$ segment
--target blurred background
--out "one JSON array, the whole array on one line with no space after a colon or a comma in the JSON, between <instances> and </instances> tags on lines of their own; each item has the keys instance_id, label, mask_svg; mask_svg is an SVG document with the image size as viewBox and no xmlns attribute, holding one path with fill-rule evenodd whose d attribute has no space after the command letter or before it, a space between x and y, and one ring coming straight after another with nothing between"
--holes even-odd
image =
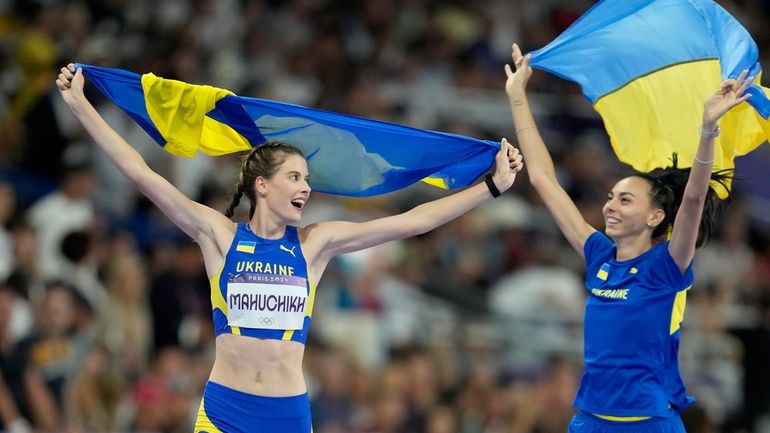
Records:
<instances>
[{"instance_id":1,"label":"blurred background","mask_svg":"<svg viewBox=\"0 0 770 433\"><path fill-rule=\"evenodd\" d=\"M580 0L362 0L358 1L138 0L0 0L0 405L0 419L6 431L124 432L190 432L214 355L208 283L199 250L109 164L63 105L53 84L59 67L77 61L227 88L239 93L485 139L514 136L503 85L512 41L518 41L525 51L541 48L594 3ZM316 433L565 433L582 365L583 263L570 249L523 175L506 195L428 234L335 259L319 284L305 364ZM716 239L696 254L696 283L689 295L680 358L683 377L698 402L683 414L690 433L770 432L770 161L769 145L739 159L733 202ZM533 107L563 183L594 227L603 227L600 210L608 190L627 169L618 164L597 116L575 85L537 71L530 85ZM87 93L107 121L143 154L148 163L191 198L223 210L237 182L237 157L182 159L167 154L118 109L89 87ZM313 195L302 224L328 219L363 220L401 212L447 192L420 185L371 200ZM718 1L748 29L759 45L762 65L770 68L770 0Z\"/></svg>"}]
</instances>

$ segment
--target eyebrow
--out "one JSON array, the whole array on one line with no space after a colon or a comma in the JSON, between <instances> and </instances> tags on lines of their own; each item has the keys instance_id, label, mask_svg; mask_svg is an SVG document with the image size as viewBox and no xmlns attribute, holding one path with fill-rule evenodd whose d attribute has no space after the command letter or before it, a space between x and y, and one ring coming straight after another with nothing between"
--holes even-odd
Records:
<instances>
[{"instance_id":1,"label":"eyebrow","mask_svg":"<svg viewBox=\"0 0 770 433\"><path fill-rule=\"evenodd\" d=\"M295 174L301 177L302 175L303 174L298 171L294 170L287 172L287 175L295 175ZM305 179L309 179L310 177L310 175L308 173L306 176L305 174Z\"/></svg>"},{"instance_id":2,"label":"eyebrow","mask_svg":"<svg viewBox=\"0 0 770 433\"><path fill-rule=\"evenodd\" d=\"M627 192L620 192L616 195L621 196L628 195L632 197L636 197L635 196L633 193ZM610 195L615 195L615 193L612 191L611 191L607 194Z\"/></svg>"}]
</instances>

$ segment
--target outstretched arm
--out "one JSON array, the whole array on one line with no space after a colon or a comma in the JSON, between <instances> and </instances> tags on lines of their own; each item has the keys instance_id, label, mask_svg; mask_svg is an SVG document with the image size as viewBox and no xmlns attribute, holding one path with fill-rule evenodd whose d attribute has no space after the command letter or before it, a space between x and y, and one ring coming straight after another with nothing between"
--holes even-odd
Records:
<instances>
[{"instance_id":1,"label":"outstretched arm","mask_svg":"<svg viewBox=\"0 0 770 433\"><path fill-rule=\"evenodd\" d=\"M336 221L323 222L307 228L309 237L314 238L322 261L327 260L337 255L364 249L390 241L401 239L411 236L424 233L450 221L482 203L492 198L490 191L484 181L462 191L440 199L420 205L407 212L397 215L378 219L363 223ZM499 191L503 192L510 188L522 166L521 154L503 138L500 151L496 154L496 166L492 179Z\"/></svg>"},{"instance_id":2,"label":"outstretched arm","mask_svg":"<svg viewBox=\"0 0 770 433\"><path fill-rule=\"evenodd\" d=\"M64 100L79 121L97 144L117 167L126 176L181 229L200 244L203 249L215 238L215 232L233 224L224 215L189 199L164 178L151 170L138 152L109 126L85 97L83 93L84 78L81 69L75 71L73 63L62 69L56 83Z\"/></svg>"},{"instance_id":3,"label":"outstretched arm","mask_svg":"<svg viewBox=\"0 0 770 433\"><path fill-rule=\"evenodd\" d=\"M683 195L682 201L675 218L669 248L670 254L682 272L686 270L693 258L699 230L699 226L710 182L714 157L714 141L718 127L717 121L730 109L747 100L751 95L745 92L754 77L747 77L748 71L744 70L736 80L725 80L719 89L704 104L703 122L701 128L701 136L697 151Z\"/></svg>"},{"instance_id":4,"label":"outstretched arm","mask_svg":"<svg viewBox=\"0 0 770 433\"><path fill-rule=\"evenodd\" d=\"M575 250L582 255L585 241L595 229L588 224L570 197L558 182L553 162L547 148L540 135L530 108L526 93L526 85L532 73L532 69L529 65L529 56L523 57L517 44L513 44L512 58L516 69L515 74L509 65L505 65L505 71L507 76L506 87L518 140L527 165L530 182L546 205L564 235Z\"/></svg>"}]
</instances>

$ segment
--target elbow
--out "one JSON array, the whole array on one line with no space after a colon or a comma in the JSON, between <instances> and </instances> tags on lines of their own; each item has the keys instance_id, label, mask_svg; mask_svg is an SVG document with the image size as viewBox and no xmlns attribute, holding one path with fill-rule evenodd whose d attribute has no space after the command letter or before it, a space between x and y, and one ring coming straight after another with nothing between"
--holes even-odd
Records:
<instances>
[{"instance_id":1,"label":"elbow","mask_svg":"<svg viewBox=\"0 0 770 433\"><path fill-rule=\"evenodd\" d=\"M541 191L546 189L550 186L558 183L556 179L555 175L550 175L547 173L536 173L528 172L530 184L537 191Z\"/></svg>"},{"instance_id":2,"label":"elbow","mask_svg":"<svg viewBox=\"0 0 770 433\"><path fill-rule=\"evenodd\" d=\"M540 175L533 175L530 173L528 177L529 179L530 185L536 189L545 181L544 176Z\"/></svg>"},{"instance_id":3,"label":"elbow","mask_svg":"<svg viewBox=\"0 0 770 433\"><path fill-rule=\"evenodd\" d=\"M401 237L402 239L427 233L436 227L441 224L440 217L437 213L428 211L421 205L403 214L403 225L401 225Z\"/></svg>"},{"instance_id":4,"label":"elbow","mask_svg":"<svg viewBox=\"0 0 770 433\"><path fill-rule=\"evenodd\" d=\"M707 198L707 190L702 192L687 192L683 195L682 200L682 205L698 206L704 204Z\"/></svg>"},{"instance_id":5,"label":"elbow","mask_svg":"<svg viewBox=\"0 0 770 433\"><path fill-rule=\"evenodd\" d=\"M126 162L124 166L119 166L120 171L130 180L136 185L139 186L147 183L155 174L143 160L138 158L135 160Z\"/></svg>"}]
</instances>

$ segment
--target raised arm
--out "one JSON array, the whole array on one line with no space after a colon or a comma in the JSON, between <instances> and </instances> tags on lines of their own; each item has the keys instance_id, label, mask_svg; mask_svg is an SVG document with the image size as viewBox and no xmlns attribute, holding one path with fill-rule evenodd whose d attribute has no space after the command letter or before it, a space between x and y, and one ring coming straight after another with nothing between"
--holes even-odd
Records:
<instances>
[{"instance_id":1,"label":"raised arm","mask_svg":"<svg viewBox=\"0 0 770 433\"><path fill-rule=\"evenodd\" d=\"M527 164L530 182L541 198L552 215L563 234L575 250L582 255L585 241L595 229L588 224L570 197L558 182L553 162L547 148L540 135L530 108L526 93L526 85L533 71L529 65L529 56L523 57L518 45L514 43L512 57L516 70L515 74L511 69L510 65L505 65L505 71L507 76L506 87L518 141Z\"/></svg>"},{"instance_id":2,"label":"raised arm","mask_svg":"<svg viewBox=\"0 0 770 433\"><path fill-rule=\"evenodd\" d=\"M97 144L124 175L128 177L140 191L144 194L157 206L182 230L200 244L205 256L207 247L215 245L216 234L226 230L233 225L225 216L214 210L190 200L165 179L150 169L137 151L109 126L85 97L83 93L84 78L81 69L75 71L73 63L62 69L56 83L64 100L79 121Z\"/></svg>"},{"instance_id":3,"label":"raised arm","mask_svg":"<svg viewBox=\"0 0 770 433\"><path fill-rule=\"evenodd\" d=\"M721 87L704 103L703 121L700 132L701 136L696 154L677 214L675 218L669 248L669 252L681 271L685 271L693 259L702 215L711 177L714 158L714 140L718 133L718 120L730 109L747 100L751 95L745 92L754 77L747 77L748 71L744 70L736 80L727 80L723 82Z\"/></svg>"},{"instance_id":4,"label":"raised arm","mask_svg":"<svg viewBox=\"0 0 770 433\"><path fill-rule=\"evenodd\" d=\"M426 232L450 221L491 198L490 187L483 181L471 187L449 196L420 205L407 212L397 215L378 219L363 223L356 223L337 221L324 222L307 228L309 236L313 238L321 260L325 261L337 255L364 249L390 241L401 239ZM510 188L522 166L522 159L518 151L503 138L500 151L496 155L496 167L491 180L501 193Z\"/></svg>"}]
</instances>

